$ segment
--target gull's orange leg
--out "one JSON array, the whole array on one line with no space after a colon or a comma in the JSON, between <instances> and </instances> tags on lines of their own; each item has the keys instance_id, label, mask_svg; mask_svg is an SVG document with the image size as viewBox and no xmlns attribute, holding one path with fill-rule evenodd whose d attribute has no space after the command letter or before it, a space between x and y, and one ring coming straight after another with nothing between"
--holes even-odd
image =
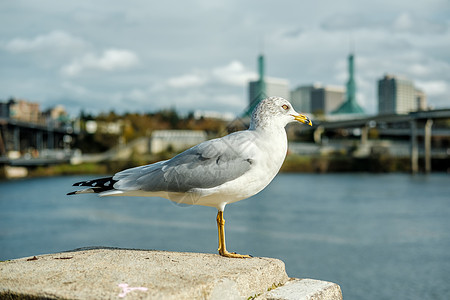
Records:
<instances>
[{"instance_id":1,"label":"gull's orange leg","mask_svg":"<svg viewBox=\"0 0 450 300\"><path fill-rule=\"evenodd\" d=\"M223 211L219 210L217 216L218 235L219 237L219 246L218 250L220 255L225 257L236 258L251 258L251 256L247 255L242 255L234 253L231 253L226 250L225 237L225 228L224 230L225 221L223 217Z\"/></svg>"}]
</instances>

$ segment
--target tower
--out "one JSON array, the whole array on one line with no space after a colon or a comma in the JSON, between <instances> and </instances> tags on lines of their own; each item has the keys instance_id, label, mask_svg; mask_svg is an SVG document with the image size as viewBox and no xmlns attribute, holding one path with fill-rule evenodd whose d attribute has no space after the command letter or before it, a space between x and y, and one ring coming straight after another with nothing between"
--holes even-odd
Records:
<instances>
[{"instance_id":1,"label":"tower","mask_svg":"<svg viewBox=\"0 0 450 300\"><path fill-rule=\"evenodd\" d=\"M403 77L386 74L383 78L378 81L378 110L379 114L404 114L413 111L422 110L426 109L426 95L415 87L413 81Z\"/></svg>"},{"instance_id":2,"label":"tower","mask_svg":"<svg viewBox=\"0 0 450 300\"><path fill-rule=\"evenodd\" d=\"M249 110L247 110L251 113L258 103L262 100L267 97L267 93L266 86L264 71L265 71L264 56L263 54L260 54L257 61L258 65L258 79L259 80L250 82L249 89Z\"/></svg>"},{"instance_id":3,"label":"tower","mask_svg":"<svg viewBox=\"0 0 450 300\"><path fill-rule=\"evenodd\" d=\"M360 113L364 113L364 111L359 105L356 100L356 85L354 77L354 55L351 53L348 58L348 66L349 78L347 82L346 88L346 100L338 109L333 112L333 114L345 114Z\"/></svg>"},{"instance_id":4,"label":"tower","mask_svg":"<svg viewBox=\"0 0 450 300\"><path fill-rule=\"evenodd\" d=\"M258 72L259 76L257 80L249 82L249 104L248 109L244 115L249 116L260 101L268 97L275 96L284 98L289 100L290 94L289 87L289 83L286 79L267 77L265 75L265 65L264 56L260 54L257 61L258 65Z\"/></svg>"}]
</instances>

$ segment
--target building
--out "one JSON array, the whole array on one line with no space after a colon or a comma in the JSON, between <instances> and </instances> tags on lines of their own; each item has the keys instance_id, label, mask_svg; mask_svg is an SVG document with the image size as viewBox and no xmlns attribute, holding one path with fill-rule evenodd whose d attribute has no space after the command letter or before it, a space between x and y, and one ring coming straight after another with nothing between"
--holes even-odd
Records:
<instances>
[{"instance_id":1,"label":"building","mask_svg":"<svg viewBox=\"0 0 450 300\"><path fill-rule=\"evenodd\" d=\"M19 121L34 123L41 123L43 120L41 111L38 103L30 102L24 100L18 99L12 99L7 102L8 109L5 109L9 115L8 117Z\"/></svg>"},{"instance_id":2,"label":"building","mask_svg":"<svg viewBox=\"0 0 450 300\"><path fill-rule=\"evenodd\" d=\"M152 134L150 144L151 153L160 153L165 151L176 152L180 152L189 148L195 145L207 140L207 136L205 132L200 130L155 130Z\"/></svg>"},{"instance_id":3,"label":"building","mask_svg":"<svg viewBox=\"0 0 450 300\"><path fill-rule=\"evenodd\" d=\"M288 80L276 78L266 78L264 74L265 69L264 56L260 55L258 58L258 71L259 75L258 80L249 82L249 108L245 114L250 115L253 110L260 101L268 97L275 96L284 98L289 99L290 95L289 84Z\"/></svg>"},{"instance_id":4,"label":"building","mask_svg":"<svg viewBox=\"0 0 450 300\"><path fill-rule=\"evenodd\" d=\"M427 100L426 95L422 90L416 89L416 97L418 108L418 110L423 111L428 109Z\"/></svg>"},{"instance_id":5,"label":"building","mask_svg":"<svg viewBox=\"0 0 450 300\"><path fill-rule=\"evenodd\" d=\"M271 96L281 97L289 100L290 95L289 82L288 80L279 78L273 78L269 77L265 80L266 82L266 89L267 97L273 97Z\"/></svg>"},{"instance_id":6,"label":"building","mask_svg":"<svg viewBox=\"0 0 450 300\"><path fill-rule=\"evenodd\" d=\"M8 102L0 102L0 118L9 118L10 114L10 106Z\"/></svg>"},{"instance_id":7,"label":"building","mask_svg":"<svg viewBox=\"0 0 450 300\"><path fill-rule=\"evenodd\" d=\"M338 86L323 86L319 84L312 84L314 85L300 86L291 92L291 102L296 110L306 113L311 113L319 115L328 115L340 107L344 103L345 95L345 88Z\"/></svg>"},{"instance_id":8,"label":"building","mask_svg":"<svg viewBox=\"0 0 450 300\"><path fill-rule=\"evenodd\" d=\"M46 112L41 112L39 103L30 102L25 100L17 99L11 99L6 102L0 102L0 117L2 118L13 119L19 121L43 125L45 125L50 121L68 122L69 120L67 113L62 105L58 105L45 111Z\"/></svg>"},{"instance_id":9,"label":"building","mask_svg":"<svg viewBox=\"0 0 450 300\"><path fill-rule=\"evenodd\" d=\"M261 85L259 81L255 81L249 82L249 103L250 107L254 108L260 101L268 97L275 96L284 98L288 100L290 96L289 85L289 81L284 79L274 78L264 78L265 91L263 91L258 87Z\"/></svg>"},{"instance_id":10,"label":"building","mask_svg":"<svg viewBox=\"0 0 450 300\"><path fill-rule=\"evenodd\" d=\"M249 82L249 108L247 113L251 113L258 103L266 97L267 93L266 84L265 86L264 70L265 66L264 61L264 57L262 54L258 56L258 80Z\"/></svg>"},{"instance_id":11,"label":"building","mask_svg":"<svg viewBox=\"0 0 450 300\"><path fill-rule=\"evenodd\" d=\"M383 78L378 81L378 110L379 114L404 114L415 111L421 110L425 110L427 105L426 102L426 95L422 91L417 89L412 81L406 78L387 74Z\"/></svg>"},{"instance_id":12,"label":"building","mask_svg":"<svg viewBox=\"0 0 450 300\"><path fill-rule=\"evenodd\" d=\"M68 118L68 114L63 105L57 105L56 106L49 109L44 113L49 117L54 120L66 121Z\"/></svg>"},{"instance_id":13,"label":"building","mask_svg":"<svg viewBox=\"0 0 450 300\"><path fill-rule=\"evenodd\" d=\"M311 105L311 96L312 90L316 89L321 87L320 84L314 84L312 85L300 86L295 89L296 90L291 91L290 99L293 106L297 111L306 113L310 113L312 112Z\"/></svg>"},{"instance_id":14,"label":"building","mask_svg":"<svg viewBox=\"0 0 450 300\"><path fill-rule=\"evenodd\" d=\"M337 109L332 112L334 114L362 114L365 112L356 101L356 83L354 77L354 55L350 54L348 58L348 66L349 78L347 82L346 89L346 95L345 102L340 105Z\"/></svg>"},{"instance_id":15,"label":"building","mask_svg":"<svg viewBox=\"0 0 450 300\"><path fill-rule=\"evenodd\" d=\"M2 120L2 126L0 126L0 155L14 159L22 157L29 159L39 157L44 158L67 159L66 155L71 154L68 151L73 140L73 128L67 114L62 106L50 109L46 112L41 112L39 103L29 102L25 100L13 98L5 102L0 102L0 117Z\"/></svg>"},{"instance_id":16,"label":"building","mask_svg":"<svg viewBox=\"0 0 450 300\"><path fill-rule=\"evenodd\" d=\"M339 86L327 86L325 87L316 88L311 91L311 113L318 115L326 115L330 114L340 107L344 101L345 89Z\"/></svg>"}]
</instances>

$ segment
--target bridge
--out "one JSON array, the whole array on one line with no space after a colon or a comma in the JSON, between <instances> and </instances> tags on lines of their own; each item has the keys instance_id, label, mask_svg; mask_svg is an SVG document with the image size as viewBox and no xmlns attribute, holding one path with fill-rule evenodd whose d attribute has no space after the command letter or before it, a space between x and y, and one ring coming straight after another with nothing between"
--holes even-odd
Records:
<instances>
[{"instance_id":1,"label":"bridge","mask_svg":"<svg viewBox=\"0 0 450 300\"><path fill-rule=\"evenodd\" d=\"M367 145L370 138L378 139L383 138L406 141L409 143L409 154L411 161L411 171L416 174L419 170L419 156L423 156L425 172L431 172L431 160L433 156L450 157L450 109L441 109L416 112L402 115L350 116L349 118L314 120L314 127L295 126L298 135L311 134L316 145L321 145L325 143L325 137L332 139L359 140L359 145ZM122 145L102 154L82 155L71 150L73 138L76 134L71 126L60 127L53 124L34 124L11 119L0 118L0 165L22 166L29 167L72 162L74 158L81 162L96 162L114 159L130 155L132 149L139 144L143 145L147 143L145 139L136 140L126 147ZM375 133L376 137L370 136Z\"/></svg>"},{"instance_id":2,"label":"bridge","mask_svg":"<svg viewBox=\"0 0 450 300\"><path fill-rule=\"evenodd\" d=\"M45 124L26 122L10 118L0 118L0 165L25 166L33 166L55 164L69 162L73 152L70 148L74 137L76 134L71 126L62 126L57 123L50 121Z\"/></svg>"},{"instance_id":3,"label":"bridge","mask_svg":"<svg viewBox=\"0 0 450 300\"><path fill-rule=\"evenodd\" d=\"M315 120L312 128L303 127L297 132L300 136L313 130L313 139L316 144L323 144L323 136L331 136L340 135L349 138L359 138L361 146L366 144L369 138L369 132L376 132L377 138L386 137L393 139L400 139L409 140L410 146L411 169L412 173L417 173L419 169L419 142L423 142L423 148L425 167L424 165L425 172L431 172L432 143L432 139L438 139L443 140L441 147L448 147L444 153L449 158L450 142L450 109L435 110L412 112L408 114L400 115L352 116L352 118L327 120Z\"/></svg>"}]
</instances>

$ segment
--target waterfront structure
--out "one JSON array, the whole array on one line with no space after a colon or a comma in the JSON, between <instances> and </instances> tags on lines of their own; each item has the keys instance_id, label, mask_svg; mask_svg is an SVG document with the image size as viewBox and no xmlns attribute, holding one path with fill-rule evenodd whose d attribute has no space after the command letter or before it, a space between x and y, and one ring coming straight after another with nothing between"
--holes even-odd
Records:
<instances>
[{"instance_id":1,"label":"waterfront structure","mask_svg":"<svg viewBox=\"0 0 450 300\"><path fill-rule=\"evenodd\" d=\"M291 92L291 101L294 107L300 111L307 113L311 113L319 115L328 115L337 109L344 102L345 88L340 86L323 86L319 84L311 84L313 85L300 86Z\"/></svg>"},{"instance_id":2,"label":"waterfront structure","mask_svg":"<svg viewBox=\"0 0 450 300\"><path fill-rule=\"evenodd\" d=\"M199 130L155 130L152 134L150 144L150 149L153 154L162 152L167 151L173 151L178 152L182 151L202 142L207 140L206 132Z\"/></svg>"},{"instance_id":3,"label":"waterfront structure","mask_svg":"<svg viewBox=\"0 0 450 300\"><path fill-rule=\"evenodd\" d=\"M383 78L378 81L378 110L379 114L404 114L415 111L421 110L425 110L427 106L426 101L426 96L423 91L417 89L412 81L404 77L386 74Z\"/></svg>"},{"instance_id":4,"label":"waterfront structure","mask_svg":"<svg viewBox=\"0 0 450 300\"><path fill-rule=\"evenodd\" d=\"M43 112L40 109L39 103L29 101L21 99L15 99L13 98L5 102L0 102L0 118L6 119L10 119L15 121L24 122L43 125L49 125L50 121L52 126L57 127L63 123L68 123L69 121L68 115L66 111L62 105L58 105L47 110ZM57 125L56 122L62 123Z\"/></svg>"},{"instance_id":5,"label":"waterfront structure","mask_svg":"<svg viewBox=\"0 0 450 300\"><path fill-rule=\"evenodd\" d=\"M354 55L350 54L348 58L348 66L349 78L347 82L346 89L346 97L345 102L332 112L334 114L362 114L365 112L356 101L356 85L354 77Z\"/></svg>"},{"instance_id":6,"label":"waterfront structure","mask_svg":"<svg viewBox=\"0 0 450 300\"><path fill-rule=\"evenodd\" d=\"M255 81L249 81L249 107L246 114L250 115L253 110L260 101L268 97L274 96L281 97L287 99L290 97L289 84L288 80L284 79L277 78L265 77L265 66L264 57L262 54L258 56L258 79Z\"/></svg>"},{"instance_id":7,"label":"waterfront structure","mask_svg":"<svg viewBox=\"0 0 450 300\"><path fill-rule=\"evenodd\" d=\"M62 106L50 109L46 112L41 112L38 103L31 102L19 99L11 99L5 102L0 102L0 158L7 157L13 159L19 158L23 156L27 158L36 157L50 156L50 152L56 153L57 150L69 150L70 146L75 135L72 125L67 118L67 114Z\"/></svg>"},{"instance_id":8,"label":"waterfront structure","mask_svg":"<svg viewBox=\"0 0 450 300\"><path fill-rule=\"evenodd\" d=\"M0 117L8 119L12 119L25 122L36 123L42 123L46 120L42 116L39 105L38 103L31 102L20 99L10 99L9 101L0 103Z\"/></svg>"}]
</instances>

